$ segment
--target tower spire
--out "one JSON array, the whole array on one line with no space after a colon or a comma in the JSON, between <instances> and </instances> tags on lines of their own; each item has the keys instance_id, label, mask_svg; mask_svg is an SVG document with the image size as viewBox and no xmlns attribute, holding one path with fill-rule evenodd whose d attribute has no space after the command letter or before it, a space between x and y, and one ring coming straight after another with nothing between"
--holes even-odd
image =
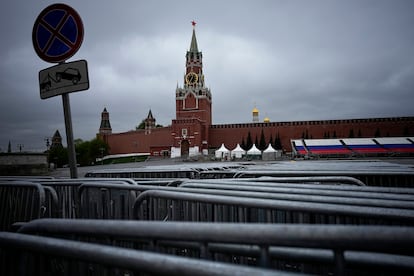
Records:
<instances>
[{"instance_id":1,"label":"tower spire","mask_svg":"<svg viewBox=\"0 0 414 276\"><path fill-rule=\"evenodd\" d=\"M149 134L151 133L151 129L154 129L156 126L155 122L156 122L155 118L153 116L151 109L149 109L149 112L146 119L144 120L145 122L145 134Z\"/></svg>"},{"instance_id":2,"label":"tower spire","mask_svg":"<svg viewBox=\"0 0 414 276\"><path fill-rule=\"evenodd\" d=\"M192 23L193 29L192 38L190 48L190 50L188 51L196 53L198 52L198 48L195 32L195 28L196 22L194 21L190 22Z\"/></svg>"}]
</instances>

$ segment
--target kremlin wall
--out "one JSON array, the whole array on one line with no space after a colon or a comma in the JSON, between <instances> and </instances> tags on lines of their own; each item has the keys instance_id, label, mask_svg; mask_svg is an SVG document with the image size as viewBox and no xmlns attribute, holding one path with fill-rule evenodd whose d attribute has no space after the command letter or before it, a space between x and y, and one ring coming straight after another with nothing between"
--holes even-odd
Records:
<instances>
[{"instance_id":1,"label":"kremlin wall","mask_svg":"<svg viewBox=\"0 0 414 276\"><path fill-rule=\"evenodd\" d=\"M281 149L285 152L292 152L290 140L295 139L352 138L391 137L414 136L414 117L369 118L334 120L301 121L279 122L270 122L268 118L259 123L259 110L255 107L252 111L252 122L246 123L223 124L217 125L212 124L212 95L210 90L205 86L202 59L202 53L198 51L198 47L194 27L190 47L186 55L186 72L183 82L183 87L176 87L176 117L169 126L156 128L156 120L150 109L145 122L145 129L142 129L120 133L112 133L109 117L109 113L105 108L101 115L101 123L98 135L110 146L110 154L149 153L153 156L160 156L181 157L202 154L206 155L217 149L223 144L231 151L238 144L242 145L246 141L249 134L253 143L260 140L263 132L266 143L278 137L281 144Z\"/></svg>"}]
</instances>

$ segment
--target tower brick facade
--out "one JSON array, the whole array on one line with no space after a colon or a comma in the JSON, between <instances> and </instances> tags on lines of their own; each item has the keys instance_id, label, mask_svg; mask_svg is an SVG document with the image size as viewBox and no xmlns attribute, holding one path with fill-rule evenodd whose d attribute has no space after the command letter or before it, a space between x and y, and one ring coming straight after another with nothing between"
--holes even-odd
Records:
<instances>
[{"instance_id":1,"label":"tower brick facade","mask_svg":"<svg viewBox=\"0 0 414 276\"><path fill-rule=\"evenodd\" d=\"M198 47L195 32L194 27L189 51L186 54L186 67L183 87L177 87L176 92L176 118L172 122L173 147L181 148L181 156L189 155L189 147L193 148L198 147L199 150L207 150L209 142L209 128L212 123L212 108L211 110L212 99L210 90L205 86L203 70L202 56L202 52L198 51Z\"/></svg>"},{"instance_id":2,"label":"tower brick facade","mask_svg":"<svg viewBox=\"0 0 414 276\"><path fill-rule=\"evenodd\" d=\"M101 122L99 130L99 134L103 135L106 134L111 134L112 132L111 123L110 125L109 117L109 113L105 107L103 111L101 114Z\"/></svg>"},{"instance_id":3,"label":"tower brick facade","mask_svg":"<svg viewBox=\"0 0 414 276\"><path fill-rule=\"evenodd\" d=\"M156 126L156 121L152 114L152 112L150 109L146 119L144 120L145 126L145 132L146 134L150 134L152 129L154 129Z\"/></svg>"}]
</instances>

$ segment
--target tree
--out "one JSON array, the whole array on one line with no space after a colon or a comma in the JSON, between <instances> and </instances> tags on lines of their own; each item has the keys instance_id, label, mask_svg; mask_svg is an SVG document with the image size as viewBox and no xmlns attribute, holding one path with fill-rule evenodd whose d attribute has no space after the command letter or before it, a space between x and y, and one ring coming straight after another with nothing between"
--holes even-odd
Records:
<instances>
[{"instance_id":1,"label":"tree","mask_svg":"<svg viewBox=\"0 0 414 276\"><path fill-rule=\"evenodd\" d=\"M94 162L97 158L102 158L103 156L108 155L109 149L109 145L102 140L100 139L94 138L96 139L91 140L90 145L90 152L91 158Z\"/></svg>"},{"instance_id":2,"label":"tree","mask_svg":"<svg viewBox=\"0 0 414 276\"><path fill-rule=\"evenodd\" d=\"M274 142L272 134L271 135L269 140L269 144L272 145L273 149L275 146L275 142Z\"/></svg>"},{"instance_id":3,"label":"tree","mask_svg":"<svg viewBox=\"0 0 414 276\"><path fill-rule=\"evenodd\" d=\"M243 136L240 146L242 149L245 149L246 147L245 141Z\"/></svg>"},{"instance_id":4,"label":"tree","mask_svg":"<svg viewBox=\"0 0 414 276\"><path fill-rule=\"evenodd\" d=\"M84 141L76 143L75 144L75 148L77 156L77 163L78 163L82 166L90 165L90 155L89 151L90 147L90 142L88 141L82 142Z\"/></svg>"},{"instance_id":5,"label":"tree","mask_svg":"<svg viewBox=\"0 0 414 276\"><path fill-rule=\"evenodd\" d=\"M252 147L253 144L250 131L249 131L247 136L246 145L244 146L247 146L243 149L247 151L248 150Z\"/></svg>"},{"instance_id":6,"label":"tree","mask_svg":"<svg viewBox=\"0 0 414 276\"><path fill-rule=\"evenodd\" d=\"M258 144L259 149L263 151L264 150L266 149L266 143L263 129L262 128L260 139L259 146Z\"/></svg>"},{"instance_id":7,"label":"tree","mask_svg":"<svg viewBox=\"0 0 414 276\"><path fill-rule=\"evenodd\" d=\"M140 124L137 126L136 125L136 130L141 129L145 129L145 120L146 119L142 120Z\"/></svg>"},{"instance_id":8,"label":"tree","mask_svg":"<svg viewBox=\"0 0 414 276\"><path fill-rule=\"evenodd\" d=\"M54 163L56 167L61 167L66 164L68 164L68 152L66 148L65 149L62 145L58 145L60 146L57 146L50 148L49 155L49 161L50 163Z\"/></svg>"},{"instance_id":9,"label":"tree","mask_svg":"<svg viewBox=\"0 0 414 276\"><path fill-rule=\"evenodd\" d=\"M279 132L278 132L275 139L274 145L274 149L278 150L283 148L282 147L282 146Z\"/></svg>"},{"instance_id":10,"label":"tree","mask_svg":"<svg viewBox=\"0 0 414 276\"><path fill-rule=\"evenodd\" d=\"M108 148L108 146L103 140L96 138L90 141L84 141L80 142L75 145L77 156L77 161L81 166L85 166L92 165L95 163L97 158L101 158L108 153L109 146Z\"/></svg>"},{"instance_id":11,"label":"tree","mask_svg":"<svg viewBox=\"0 0 414 276\"><path fill-rule=\"evenodd\" d=\"M109 145L99 138L96 138L90 141L83 141L82 139L78 139L74 140L76 155L77 163L83 166L87 166L95 164L97 158L101 158L109 153ZM49 162L54 163L58 167L68 164L68 150L61 145L50 147L49 156Z\"/></svg>"}]
</instances>

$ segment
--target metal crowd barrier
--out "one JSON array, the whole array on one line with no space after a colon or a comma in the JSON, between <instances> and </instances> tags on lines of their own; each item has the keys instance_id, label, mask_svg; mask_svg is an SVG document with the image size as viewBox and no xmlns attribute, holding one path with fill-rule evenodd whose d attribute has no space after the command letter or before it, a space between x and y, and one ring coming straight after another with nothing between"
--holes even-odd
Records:
<instances>
[{"instance_id":1,"label":"metal crowd barrier","mask_svg":"<svg viewBox=\"0 0 414 276\"><path fill-rule=\"evenodd\" d=\"M196 221L209 222L233 222L244 223L248 222L285 223L339 224L372 224L395 225L414 225L414 210L397 208L373 207L325 203L267 199L192 193L175 191L149 190L141 193L137 198L134 205L134 214L136 219L147 220Z\"/></svg>"},{"instance_id":2,"label":"metal crowd barrier","mask_svg":"<svg viewBox=\"0 0 414 276\"><path fill-rule=\"evenodd\" d=\"M1 275L109 275L215 275L259 275L298 275L296 274L258 268L221 263L205 260L198 260L164 254L98 244L77 241L4 232L0 232L0 269Z\"/></svg>"},{"instance_id":3,"label":"metal crowd barrier","mask_svg":"<svg viewBox=\"0 0 414 276\"><path fill-rule=\"evenodd\" d=\"M259 177L257 178L249 178L223 179L223 183L235 183L253 182L257 185L269 186L269 184L278 184L278 186L288 187L305 188L319 189L326 190L331 189L336 190L372 192L391 193L414 194L414 188L408 187L387 187L367 186L361 182L361 185L352 185L352 183L342 183L338 182L334 183L326 182L314 182L310 181L308 182L304 182L300 181L301 177L298 178L294 177ZM198 180L197 183L211 183L210 180ZM293 182L292 179L300 179L296 182ZM354 179L359 182L359 180L354 178L349 179ZM322 185L314 185L316 184L324 184ZM313 177L309 177L311 180ZM284 179L288 179L285 182ZM185 181L188 183L190 181ZM307 179L308 177L304 177Z\"/></svg>"},{"instance_id":4,"label":"metal crowd barrier","mask_svg":"<svg viewBox=\"0 0 414 276\"><path fill-rule=\"evenodd\" d=\"M412 272L414 267L412 253L399 248L400 244L389 241L387 249L374 250L369 246L365 248L343 247L343 242L348 241L341 227L347 225L361 234L366 233L365 239L372 239L371 235L379 239L371 229L393 229L396 236L401 234L398 229L411 229L414 224L414 188L360 186L358 182L346 178L339 181L333 177L306 177L305 183L293 183L289 180L266 177L245 179L115 179L33 179L21 181L14 179L0 179L0 231L12 231L22 225L21 231L36 228L38 232L51 233L55 231L58 237L72 238L90 230L89 242L125 247L125 251L112 247L98 248L110 252L118 252L120 261L110 268L106 253L96 259L85 258L81 262L65 260L79 254L89 254L85 251L76 251L73 244L63 242L60 253L55 255L51 249L39 249L38 244L24 237L0 233L0 243L6 244L7 249L0 249L0 275L7 275L11 272L30 274L32 265L43 274L44 270L50 274L50 269L63 269L67 274L91 275L109 274L132 275L137 267L124 264L121 256L136 253L134 249L155 251L161 255L148 257L156 262L165 260L165 254L180 255L205 259L308 273L329 274L333 272L351 274L362 271L383 273L382 267L390 271ZM301 241L301 237L294 228L310 231L324 227L337 230L344 234L330 241L329 234L324 238L339 248L328 246L323 242L317 245L307 241L300 244L268 243L248 243L264 233L251 232L250 236L244 236L246 242L210 240L206 237L215 231L202 234L197 227L212 227L223 222L234 222L231 229L221 228L223 235L236 235L241 228L255 226L263 230L258 222L274 227L289 227L284 230L297 233L296 239ZM125 240L125 236L118 238L116 233L123 233L123 227L130 229L129 222L151 233L133 236L133 241ZM22 272L10 266L15 259L27 263L28 270ZM43 257L21 254L20 249L46 253ZM186 259L182 259L181 273L196 273L188 268ZM183 238L173 238L164 233L168 230ZM116 232L99 234L102 227ZM154 238L157 234L156 227L164 229L161 236ZM71 219L45 219L24 223L42 217ZM147 272L168 273L164 270L143 270ZM184 225L193 230L192 234L181 229ZM140 256L134 255L137 263L144 261ZM52 262L55 267L49 267L50 255L54 256ZM118 219L107 223L97 219ZM101 264L96 270L93 262ZM198 223L183 223L177 221L189 221ZM83 246L84 237L77 246ZM93 217L93 221L80 219ZM148 225L155 228L146 228L141 225ZM257 274L264 271L248 271ZM18 247L10 249L12 243ZM346 232L351 239L353 234ZM217 273L211 269L208 273ZM200 234L203 238L197 239Z\"/></svg>"},{"instance_id":5,"label":"metal crowd barrier","mask_svg":"<svg viewBox=\"0 0 414 276\"><path fill-rule=\"evenodd\" d=\"M80 207L80 218L107 219L133 219L132 211L132 207L138 193L153 186L141 185L134 186L130 185L103 184L99 183L87 183L80 186L78 190L78 196ZM152 188L156 188L159 186L154 186Z\"/></svg>"},{"instance_id":6,"label":"metal crowd barrier","mask_svg":"<svg viewBox=\"0 0 414 276\"><path fill-rule=\"evenodd\" d=\"M16 222L24 222L43 217L46 211L46 193L44 188L40 184L21 181L9 181L11 182L0 183L0 231L12 231L12 224Z\"/></svg>"},{"instance_id":7,"label":"metal crowd barrier","mask_svg":"<svg viewBox=\"0 0 414 276\"><path fill-rule=\"evenodd\" d=\"M342 196L340 197L332 195L306 195L291 193L276 193L252 191L217 189L211 189L195 188L190 185L186 186L184 185L178 188L174 187L163 187L147 185L141 186L125 186L94 183L89 183L79 186L79 196L81 204L81 218L122 219L134 219L132 212L132 207L136 198L141 192L149 190L157 190L212 195L233 196L237 197L254 198L289 201L302 203L309 202L348 205L357 208L361 206L370 207L392 208L407 209L414 210L414 202L412 201L391 199L376 197L378 198L361 198L349 196L348 197ZM410 198L414 200L414 196Z\"/></svg>"},{"instance_id":8,"label":"metal crowd barrier","mask_svg":"<svg viewBox=\"0 0 414 276\"><path fill-rule=\"evenodd\" d=\"M100 182L118 184L137 185L137 182L132 179L128 178L100 178L97 177L93 178L86 178L66 179L56 179L40 180L39 182L43 184L54 183L60 182L69 183L73 182L77 183L80 182L84 183L93 182Z\"/></svg>"},{"instance_id":9,"label":"metal crowd barrier","mask_svg":"<svg viewBox=\"0 0 414 276\"><path fill-rule=\"evenodd\" d=\"M55 190L51 187L42 185L42 186L45 191L46 196L45 201L45 206L46 208L43 217L48 218L62 218L62 212L60 208L59 207L59 199L58 195Z\"/></svg>"},{"instance_id":10,"label":"metal crowd barrier","mask_svg":"<svg viewBox=\"0 0 414 276\"><path fill-rule=\"evenodd\" d=\"M62 181L56 182L49 182L42 184L44 187L48 187L56 192L58 199L57 203L56 216L60 218L79 218L79 205L78 201L77 192L78 187L83 183L79 182L68 181L70 182Z\"/></svg>"},{"instance_id":11,"label":"metal crowd barrier","mask_svg":"<svg viewBox=\"0 0 414 276\"><path fill-rule=\"evenodd\" d=\"M231 170L213 171L201 171L199 174L199 178L202 179L216 179L229 178L233 178L234 176L238 171L239 170Z\"/></svg>"},{"instance_id":12,"label":"metal crowd barrier","mask_svg":"<svg viewBox=\"0 0 414 276\"><path fill-rule=\"evenodd\" d=\"M51 180L56 178L49 176L0 176L0 180L1 182L12 181L17 181L15 180L24 181L32 181L47 180Z\"/></svg>"},{"instance_id":13,"label":"metal crowd barrier","mask_svg":"<svg viewBox=\"0 0 414 276\"><path fill-rule=\"evenodd\" d=\"M414 208L414 198L413 189L397 188L368 187L336 185L323 185L243 181L239 181L235 179L223 180L177 180L173 186L159 186L159 181L145 181L145 185L141 185L131 180L109 179L81 180L55 180L39 181L44 192L45 198L42 209L42 217L69 218L122 219L136 219L138 213L133 212L134 204L138 207L136 202L141 193L149 190L193 194L193 199L188 198L180 201L175 200L174 204L170 203L171 199L151 199L151 209L144 205L140 206L140 218L153 219L167 219L171 217L166 214L172 210L171 206L174 205L174 217L180 217L180 220L191 220L193 217L186 217L181 214L190 213L199 220L210 214L209 221L225 221L246 222L265 221L281 223L288 222L299 223L303 221L314 223L350 223L354 221L359 224L383 223L388 224L396 218L378 215L371 215L369 208L379 208L376 213L383 210L384 214L400 212L404 222L398 222L402 224L411 225L407 220ZM258 207L254 205L246 207L242 205L221 204L214 202L219 196L223 196L236 198L242 202L259 199L281 204L285 207ZM225 214L225 219L217 215L211 219L212 209L219 209ZM365 210L364 218L356 218L356 213L352 209ZM294 211L290 209L294 205L303 209ZM320 206L323 213L318 213L315 206ZM199 196L204 196L203 201L197 202ZM208 202L206 198L210 198L213 202Z\"/></svg>"},{"instance_id":14,"label":"metal crowd barrier","mask_svg":"<svg viewBox=\"0 0 414 276\"><path fill-rule=\"evenodd\" d=\"M353 177L359 180L369 186L400 187L414 187L414 172L410 171L398 171L376 170L325 170L265 170L260 171L252 170L250 171L246 170L244 171L239 171L232 176L235 178L248 178L265 176L280 177L296 177L335 176L344 176Z\"/></svg>"},{"instance_id":15,"label":"metal crowd barrier","mask_svg":"<svg viewBox=\"0 0 414 276\"><path fill-rule=\"evenodd\" d=\"M349 197L362 198L398 200L405 201L414 201L413 189L403 188L394 188L392 192L387 188L383 191L381 191L378 186L375 190L365 189L349 189L337 188L334 186L324 186L324 188L301 185L291 185L268 183L265 184L250 182L220 181L188 181L180 185L180 187L186 187L210 189L217 189L241 191L250 191L285 194L297 194L321 196L328 196Z\"/></svg>"},{"instance_id":16,"label":"metal crowd barrier","mask_svg":"<svg viewBox=\"0 0 414 276\"><path fill-rule=\"evenodd\" d=\"M85 177L92 177L121 178L141 179L144 178L180 178L199 178L199 170L192 168L156 168L130 168L126 169L117 169L97 170L85 173Z\"/></svg>"},{"instance_id":17,"label":"metal crowd barrier","mask_svg":"<svg viewBox=\"0 0 414 276\"><path fill-rule=\"evenodd\" d=\"M178 191L192 192L202 194L210 194L236 196L243 197L262 198L266 199L283 200L306 202L312 202L338 204L354 205L361 206L380 207L395 208L410 209L414 210L414 196L409 197L405 197L401 199L396 197L389 199L388 195L382 196L383 194L376 195L375 198L369 198L358 195L351 195L332 193L329 190L324 193L318 194L319 193L308 194L304 192L293 190L286 191L286 190L281 191L276 189L266 188L268 189L258 189L254 186L244 186L239 189L230 189L234 186L229 187L225 185L213 184L215 185L190 183L182 185Z\"/></svg>"},{"instance_id":18,"label":"metal crowd barrier","mask_svg":"<svg viewBox=\"0 0 414 276\"><path fill-rule=\"evenodd\" d=\"M82 184L89 183L105 183L116 184L120 186L126 185L131 186L138 185L133 179L122 179L108 178L104 179L96 178L67 179L37 178L16 176L18 177L4 177L0 179L4 188L0 191L0 195L5 199L0 201L9 208L0 208L3 220L11 219L11 216L17 216L16 214L23 211L27 213L36 211L35 207L31 210L27 210L22 207L25 201L32 200L29 195L32 188L36 186L41 195L42 207L42 217L59 218L78 218L80 210L78 194L78 189ZM17 217L11 222L16 222ZM9 205L7 201L13 201ZM12 209L13 204L17 206ZM7 191L5 187L9 187Z\"/></svg>"},{"instance_id":19,"label":"metal crowd barrier","mask_svg":"<svg viewBox=\"0 0 414 276\"><path fill-rule=\"evenodd\" d=\"M189 179L187 178L134 178L134 180L137 184L142 185L151 185L166 186L170 186L175 187Z\"/></svg>"},{"instance_id":20,"label":"metal crowd barrier","mask_svg":"<svg viewBox=\"0 0 414 276\"><path fill-rule=\"evenodd\" d=\"M144 168L115 169L97 170L86 173L85 177L123 177L136 179L151 178L183 178L194 179L233 178L254 178L263 176L284 177L327 177L352 177L360 181L354 183L358 185L364 183L369 186L404 187L414 187L414 173L411 168L395 164L380 162L362 162L338 161L334 163L321 162L313 161L300 166L293 163L282 163L261 165L259 164L250 163L250 167L240 163L231 166L227 166L223 163L209 165L205 164L201 167L196 165L190 167L174 166L156 168L152 167Z\"/></svg>"},{"instance_id":21,"label":"metal crowd barrier","mask_svg":"<svg viewBox=\"0 0 414 276\"><path fill-rule=\"evenodd\" d=\"M301 183L324 184L347 185L367 186L363 182L359 180L354 177L344 176L321 176L299 177L291 177L269 177L249 178L249 181L265 182L280 183Z\"/></svg>"},{"instance_id":22,"label":"metal crowd barrier","mask_svg":"<svg viewBox=\"0 0 414 276\"><path fill-rule=\"evenodd\" d=\"M82 184L89 183L107 183L111 184L133 186L138 184L134 180L130 179L121 178L117 179L113 178L79 178L77 179L63 179L41 180L37 181L46 189L53 189L57 196L57 202L55 205L55 210L53 215L49 215L48 217L70 218L79 218L81 210L78 195L78 189Z\"/></svg>"},{"instance_id":23,"label":"metal crowd barrier","mask_svg":"<svg viewBox=\"0 0 414 276\"><path fill-rule=\"evenodd\" d=\"M29 234L33 233L51 237L56 236L96 243L101 243L147 251L211 260L220 265L224 262L309 273L347 275L357 273L363 274L410 273L414 271L414 227L337 225L247 224L170 222L154 222L142 221L42 219L33 221L22 226L19 232ZM238 266L233 272L244 271L245 266ZM190 261L187 265L193 265ZM152 259L151 253L148 258Z\"/></svg>"}]
</instances>

